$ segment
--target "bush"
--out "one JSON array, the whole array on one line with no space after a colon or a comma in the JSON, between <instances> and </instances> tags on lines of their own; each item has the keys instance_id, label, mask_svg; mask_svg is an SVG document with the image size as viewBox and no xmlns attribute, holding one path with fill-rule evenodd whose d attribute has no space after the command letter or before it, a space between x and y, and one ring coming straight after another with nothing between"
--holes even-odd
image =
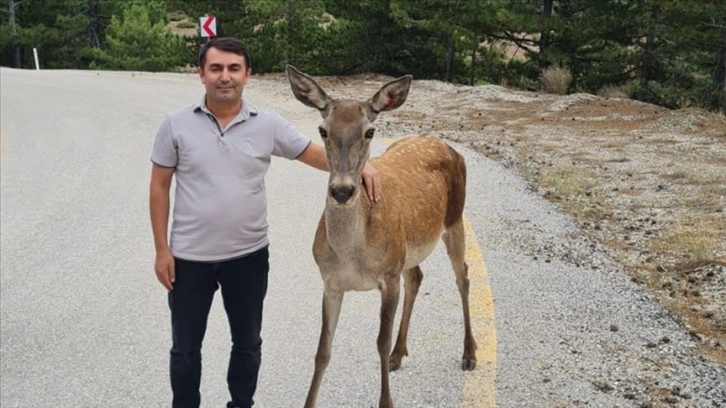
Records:
<instances>
[{"instance_id":1,"label":"bush","mask_svg":"<svg viewBox=\"0 0 726 408\"><path fill-rule=\"evenodd\" d=\"M569 69L557 66L550 66L542 71L540 78L540 86L542 90L548 93L563 95L567 93L572 81L572 75Z\"/></svg>"},{"instance_id":2,"label":"bush","mask_svg":"<svg viewBox=\"0 0 726 408\"><path fill-rule=\"evenodd\" d=\"M182 21L178 23L176 27L181 29L196 28L197 28L197 24L194 22L190 21L186 20L188 21Z\"/></svg>"},{"instance_id":3,"label":"bush","mask_svg":"<svg viewBox=\"0 0 726 408\"><path fill-rule=\"evenodd\" d=\"M537 90L537 81L536 83L537 71L535 65L531 62L514 59L509 61L505 64L499 84L508 87L513 87L533 91Z\"/></svg>"},{"instance_id":4,"label":"bush","mask_svg":"<svg viewBox=\"0 0 726 408\"><path fill-rule=\"evenodd\" d=\"M628 91L622 87L614 85L607 85L598 90L597 95L608 98L629 98Z\"/></svg>"},{"instance_id":5,"label":"bush","mask_svg":"<svg viewBox=\"0 0 726 408\"><path fill-rule=\"evenodd\" d=\"M167 21L173 21L173 22L186 20L189 17L182 11L175 11L167 14L166 17Z\"/></svg>"}]
</instances>

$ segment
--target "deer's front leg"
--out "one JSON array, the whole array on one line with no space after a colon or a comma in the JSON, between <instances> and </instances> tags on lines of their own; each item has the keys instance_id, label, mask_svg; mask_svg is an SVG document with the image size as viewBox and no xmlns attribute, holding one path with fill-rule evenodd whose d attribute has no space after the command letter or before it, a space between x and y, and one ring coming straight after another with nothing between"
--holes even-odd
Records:
<instances>
[{"instance_id":1,"label":"deer's front leg","mask_svg":"<svg viewBox=\"0 0 726 408\"><path fill-rule=\"evenodd\" d=\"M313 378L310 386L305 405L305 408L314 408L316 405L316 400L324 373L328 365L330 359L332 344L341 308L343 297L343 293L331 292L325 290L323 298L322 313L322 326L318 348L315 359L315 369Z\"/></svg>"},{"instance_id":2,"label":"deer's front leg","mask_svg":"<svg viewBox=\"0 0 726 408\"><path fill-rule=\"evenodd\" d=\"M380 329L377 341L378 350L380 359L381 377L381 393L379 403L379 408L393 408L393 404L390 392L389 375L389 357L391 350L392 330L399 298L400 284L400 276L386 280L385 286L381 288L381 295L382 301L380 315Z\"/></svg>"}]
</instances>

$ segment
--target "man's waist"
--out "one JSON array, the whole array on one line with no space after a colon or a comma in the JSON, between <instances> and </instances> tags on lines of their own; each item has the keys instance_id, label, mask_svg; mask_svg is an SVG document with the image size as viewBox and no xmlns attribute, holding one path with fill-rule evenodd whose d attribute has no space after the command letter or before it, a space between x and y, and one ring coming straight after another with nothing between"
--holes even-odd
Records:
<instances>
[{"instance_id":1,"label":"man's waist","mask_svg":"<svg viewBox=\"0 0 726 408\"><path fill-rule=\"evenodd\" d=\"M267 246L269 242L266 232L256 237L247 236L244 240L239 239L236 243L228 240L204 240L200 242L180 242L173 234L170 245L173 256L180 259L199 262L220 262L246 256Z\"/></svg>"},{"instance_id":2,"label":"man's waist","mask_svg":"<svg viewBox=\"0 0 726 408\"><path fill-rule=\"evenodd\" d=\"M254 256L263 251L266 251L269 245L270 244L266 243L260 248L244 252L238 255L229 258L209 260L189 259L188 257L178 256L174 253L173 255L175 259L189 262L208 263L220 263L233 261L245 258Z\"/></svg>"}]
</instances>

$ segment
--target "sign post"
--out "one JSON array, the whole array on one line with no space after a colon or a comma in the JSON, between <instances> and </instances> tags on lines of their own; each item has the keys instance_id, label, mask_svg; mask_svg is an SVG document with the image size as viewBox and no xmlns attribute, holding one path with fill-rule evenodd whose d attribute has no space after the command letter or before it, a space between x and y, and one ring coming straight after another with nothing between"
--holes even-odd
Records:
<instances>
[{"instance_id":1,"label":"sign post","mask_svg":"<svg viewBox=\"0 0 726 408\"><path fill-rule=\"evenodd\" d=\"M211 38L216 36L217 29L216 26L216 17L209 15L205 15L207 16L200 17L200 35L203 37Z\"/></svg>"},{"instance_id":2,"label":"sign post","mask_svg":"<svg viewBox=\"0 0 726 408\"><path fill-rule=\"evenodd\" d=\"M34 59L36 70L39 70L39 62L37 48L34 47L33 50Z\"/></svg>"}]
</instances>

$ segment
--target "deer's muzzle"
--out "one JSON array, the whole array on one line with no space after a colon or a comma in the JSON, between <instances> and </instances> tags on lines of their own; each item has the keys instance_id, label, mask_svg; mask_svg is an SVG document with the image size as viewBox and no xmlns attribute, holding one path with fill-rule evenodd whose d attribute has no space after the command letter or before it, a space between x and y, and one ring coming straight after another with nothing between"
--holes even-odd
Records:
<instances>
[{"instance_id":1,"label":"deer's muzzle","mask_svg":"<svg viewBox=\"0 0 726 408\"><path fill-rule=\"evenodd\" d=\"M334 200L340 204L346 204L350 200L353 195L355 191L355 186L349 185L351 186L339 186L337 187L331 186L329 190L331 195Z\"/></svg>"}]
</instances>

